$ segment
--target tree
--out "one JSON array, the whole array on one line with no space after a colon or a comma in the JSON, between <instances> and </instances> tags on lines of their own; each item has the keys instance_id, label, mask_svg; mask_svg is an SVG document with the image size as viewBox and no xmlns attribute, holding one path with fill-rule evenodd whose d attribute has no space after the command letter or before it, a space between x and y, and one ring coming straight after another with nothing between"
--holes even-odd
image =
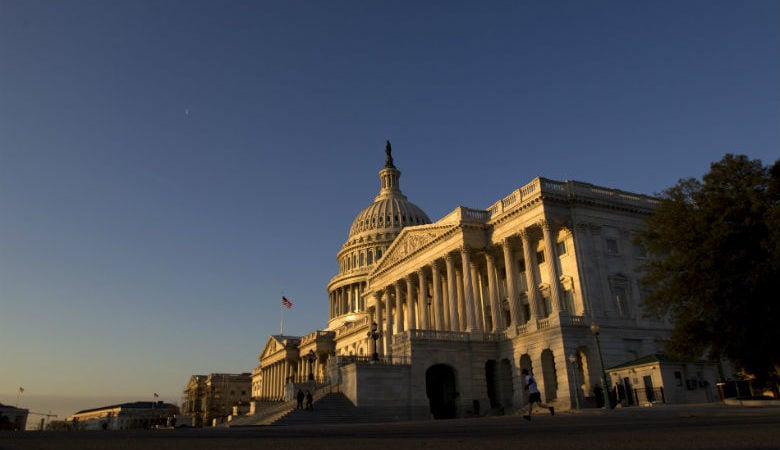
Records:
<instances>
[{"instance_id":1,"label":"tree","mask_svg":"<svg viewBox=\"0 0 780 450\"><path fill-rule=\"evenodd\" d=\"M780 304L776 281L780 272L780 159L770 169L757 160L749 160L746 156L726 154L722 160L711 164L711 170L699 181L692 178L684 179L662 193L660 202L654 215L647 220L647 229L638 236L638 242L645 248L648 258L642 282L645 291L643 306L649 315L669 318L673 327L667 350L674 355L699 358L703 353L714 359L727 358L738 368L762 378L780 372L780 337Z\"/></svg>"}]
</instances>

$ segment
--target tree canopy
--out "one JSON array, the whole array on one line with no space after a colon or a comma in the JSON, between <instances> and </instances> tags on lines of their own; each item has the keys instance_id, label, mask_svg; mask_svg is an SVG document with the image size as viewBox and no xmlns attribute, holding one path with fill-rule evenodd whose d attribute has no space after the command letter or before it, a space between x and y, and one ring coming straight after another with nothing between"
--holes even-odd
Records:
<instances>
[{"instance_id":1,"label":"tree canopy","mask_svg":"<svg viewBox=\"0 0 780 450\"><path fill-rule=\"evenodd\" d=\"M780 297L777 283L780 273L780 159L770 168L743 155L726 154L722 160L711 164L710 171L700 180L687 178L663 192L656 213L647 220L647 229L638 236L639 243L645 248L648 258L642 282L644 291L643 304L648 314L669 319L674 327L666 350L679 356L698 357L704 354L716 359L727 358L738 368L761 377L780 372Z\"/></svg>"}]
</instances>

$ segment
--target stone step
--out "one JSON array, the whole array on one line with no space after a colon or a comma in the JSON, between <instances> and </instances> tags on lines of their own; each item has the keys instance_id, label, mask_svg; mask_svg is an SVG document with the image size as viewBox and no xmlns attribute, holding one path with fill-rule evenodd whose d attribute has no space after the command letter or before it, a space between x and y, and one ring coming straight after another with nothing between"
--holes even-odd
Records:
<instances>
[{"instance_id":1,"label":"stone step","mask_svg":"<svg viewBox=\"0 0 780 450\"><path fill-rule=\"evenodd\" d=\"M391 412L381 411L375 409L356 407L343 393L328 393L314 402L311 410L301 409L296 409L274 422L274 425L284 425L350 423L368 423L397 421L398 417Z\"/></svg>"},{"instance_id":2,"label":"stone step","mask_svg":"<svg viewBox=\"0 0 780 450\"><path fill-rule=\"evenodd\" d=\"M250 416L237 417L230 422L229 427L272 425L284 426L289 425L314 424L355 423L371 423L399 421L398 412L371 408L356 407L343 393L327 392L320 392L314 395L312 410L297 409L295 401L271 405Z\"/></svg>"}]
</instances>

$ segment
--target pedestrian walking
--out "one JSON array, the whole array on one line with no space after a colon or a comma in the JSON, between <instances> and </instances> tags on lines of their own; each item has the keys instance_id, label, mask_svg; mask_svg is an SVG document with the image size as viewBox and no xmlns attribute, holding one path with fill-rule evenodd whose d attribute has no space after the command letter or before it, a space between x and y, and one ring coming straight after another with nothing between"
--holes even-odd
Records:
<instances>
[{"instance_id":1,"label":"pedestrian walking","mask_svg":"<svg viewBox=\"0 0 780 450\"><path fill-rule=\"evenodd\" d=\"M312 408L313 400L313 396L311 392L307 390L306 393L306 408L307 410L311 410Z\"/></svg>"},{"instance_id":2,"label":"pedestrian walking","mask_svg":"<svg viewBox=\"0 0 780 450\"><path fill-rule=\"evenodd\" d=\"M303 409L303 405L304 397L305 397L304 393L300 388L296 396L297 404L297 409Z\"/></svg>"},{"instance_id":3,"label":"pedestrian walking","mask_svg":"<svg viewBox=\"0 0 780 450\"><path fill-rule=\"evenodd\" d=\"M528 369L522 369L522 374L525 378L525 390L529 391L528 409L527 414L522 417L530 422L534 404L537 404L541 407L547 408L550 412L551 416L555 414L554 407L542 403L541 399L541 395L534 377L530 375Z\"/></svg>"}]
</instances>

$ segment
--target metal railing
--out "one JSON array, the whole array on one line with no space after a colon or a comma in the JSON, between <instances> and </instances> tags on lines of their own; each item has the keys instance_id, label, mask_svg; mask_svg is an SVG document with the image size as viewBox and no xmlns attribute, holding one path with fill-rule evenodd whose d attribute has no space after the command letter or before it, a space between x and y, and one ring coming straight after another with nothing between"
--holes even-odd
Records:
<instances>
[{"instance_id":1,"label":"metal railing","mask_svg":"<svg viewBox=\"0 0 780 450\"><path fill-rule=\"evenodd\" d=\"M665 397L663 387L657 388L637 388L633 389L634 398L638 405L650 403L665 403Z\"/></svg>"}]
</instances>

